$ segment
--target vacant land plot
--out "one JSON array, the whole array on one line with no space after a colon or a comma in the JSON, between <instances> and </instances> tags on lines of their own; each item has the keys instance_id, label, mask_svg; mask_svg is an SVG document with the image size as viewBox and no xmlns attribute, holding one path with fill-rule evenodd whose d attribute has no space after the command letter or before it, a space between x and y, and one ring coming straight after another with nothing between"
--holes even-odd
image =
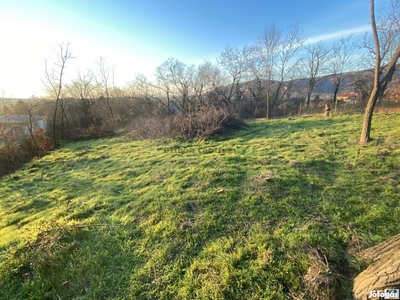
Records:
<instances>
[{"instance_id":1,"label":"vacant land plot","mask_svg":"<svg viewBox=\"0 0 400 300\"><path fill-rule=\"evenodd\" d=\"M367 266L356 256L359 251L399 233L400 205L400 114L382 114L374 117L373 140L366 148L357 145L363 116L356 115L325 118L320 117L250 121L247 128L233 134L195 141L163 140L132 140L124 137L69 144L0 181L0 299L7 299L318 299L347 299L351 298L352 278Z\"/></svg>"}]
</instances>

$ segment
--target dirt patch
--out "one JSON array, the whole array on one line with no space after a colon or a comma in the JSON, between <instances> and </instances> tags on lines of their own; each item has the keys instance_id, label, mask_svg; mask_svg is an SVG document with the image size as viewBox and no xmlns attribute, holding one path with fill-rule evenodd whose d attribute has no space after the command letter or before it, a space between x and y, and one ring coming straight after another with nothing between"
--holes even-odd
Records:
<instances>
[{"instance_id":1,"label":"dirt patch","mask_svg":"<svg viewBox=\"0 0 400 300\"><path fill-rule=\"evenodd\" d=\"M400 289L400 233L384 242L369 248L361 252L360 256L371 263L369 267L355 278L353 291L356 299L379 299L377 298L369 298L370 292L373 291L377 291L384 292L385 289Z\"/></svg>"},{"instance_id":2,"label":"dirt patch","mask_svg":"<svg viewBox=\"0 0 400 300\"><path fill-rule=\"evenodd\" d=\"M340 275L333 271L327 258L322 252L314 247L309 246L305 251L308 255L313 263L308 269L306 275L302 278L302 282L306 289L307 293L312 299L317 300L330 300L339 299L340 297L338 293L340 284L339 279Z\"/></svg>"}]
</instances>

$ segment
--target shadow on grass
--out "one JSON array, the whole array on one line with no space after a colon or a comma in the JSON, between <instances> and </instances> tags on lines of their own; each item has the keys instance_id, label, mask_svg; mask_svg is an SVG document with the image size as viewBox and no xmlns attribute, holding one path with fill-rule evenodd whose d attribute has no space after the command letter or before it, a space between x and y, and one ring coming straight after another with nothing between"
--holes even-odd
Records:
<instances>
[{"instance_id":1,"label":"shadow on grass","mask_svg":"<svg viewBox=\"0 0 400 300\"><path fill-rule=\"evenodd\" d=\"M316 130L329 130L332 125L342 124L348 122L345 118L299 118L287 119L255 120L250 121L247 128L239 130L240 131L219 136L211 137L208 139L215 141L228 141L240 137L243 142L246 142L256 137L258 138L262 137L275 138L287 137L297 132L301 132L313 129Z\"/></svg>"},{"instance_id":2,"label":"shadow on grass","mask_svg":"<svg viewBox=\"0 0 400 300\"><path fill-rule=\"evenodd\" d=\"M56 223L49 223L38 235L16 251L12 259L7 260L7 265L3 265L3 270L8 270L0 276L0 297L6 300L8 295L12 295L16 298L23 299L55 299L60 295L68 299L84 297L89 299L122 298L126 296L130 282L130 278L135 269L140 269L145 262L138 253L133 245L134 239L142 234L132 226L117 226L113 227L103 226L68 226ZM2 291L8 291L2 297Z\"/></svg>"},{"instance_id":3,"label":"shadow on grass","mask_svg":"<svg viewBox=\"0 0 400 300\"><path fill-rule=\"evenodd\" d=\"M275 229L275 233L284 234L281 238L282 245L290 245L285 251L293 255L297 251L308 257L309 268L303 278L304 289L311 298L315 299L321 296L320 291L324 290L339 299L351 299L352 279L357 271L352 263L353 254L349 252L349 244L352 231L348 225L351 220L346 202L346 191L337 192L336 197L324 197L325 191L335 184L338 175L341 171L341 165L335 161L311 160L303 163L296 162L294 166L295 173L280 174L276 179L272 178L271 186L268 191L271 198L269 213L273 213L279 225ZM316 265L320 275L311 274Z\"/></svg>"}]
</instances>

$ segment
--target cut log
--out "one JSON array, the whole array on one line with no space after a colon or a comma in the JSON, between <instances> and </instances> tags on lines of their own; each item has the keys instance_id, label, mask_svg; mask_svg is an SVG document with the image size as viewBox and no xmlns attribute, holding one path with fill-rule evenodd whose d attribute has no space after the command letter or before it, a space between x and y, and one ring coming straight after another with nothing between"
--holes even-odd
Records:
<instances>
[{"instance_id":1,"label":"cut log","mask_svg":"<svg viewBox=\"0 0 400 300\"><path fill-rule=\"evenodd\" d=\"M361 252L361 256L362 258L371 262L370 266L356 277L354 281L354 285L353 289L354 295L357 300L366 299L380 299L378 298L369 298L371 291L377 291L384 292L385 289L400 289L400 234L399 234L379 244L369 248Z\"/></svg>"}]
</instances>

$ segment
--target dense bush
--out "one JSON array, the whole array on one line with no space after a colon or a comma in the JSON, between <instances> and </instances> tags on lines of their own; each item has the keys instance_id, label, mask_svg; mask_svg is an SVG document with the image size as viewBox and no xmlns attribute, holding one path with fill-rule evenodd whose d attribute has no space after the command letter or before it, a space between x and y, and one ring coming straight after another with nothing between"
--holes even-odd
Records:
<instances>
[{"instance_id":1,"label":"dense bush","mask_svg":"<svg viewBox=\"0 0 400 300\"><path fill-rule=\"evenodd\" d=\"M241 117L236 113L232 111L227 107L217 107L210 105L203 105L195 112L177 113L172 115L162 116L143 117L136 119L126 127L127 134L132 137L150 138L159 137L181 137L187 139L198 137L204 137L222 133L241 128L246 125Z\"/></svg>"},{"instance_id":2,"label":"dense bush","mask_svg":"<svg viewBox=\"0 0 400 300\"><path fill-rule=\"evenodd\" d=\"M0 147L0 176L6 175L14 171L19 168L25 163L34 157L40 157L46 154L52 150L52 144L51 139L47 136L45 132L41 130L37 130L32 132L29 136L25 138L15 139L10 139L6 140Z\"/></svg>"}]
</instances>

